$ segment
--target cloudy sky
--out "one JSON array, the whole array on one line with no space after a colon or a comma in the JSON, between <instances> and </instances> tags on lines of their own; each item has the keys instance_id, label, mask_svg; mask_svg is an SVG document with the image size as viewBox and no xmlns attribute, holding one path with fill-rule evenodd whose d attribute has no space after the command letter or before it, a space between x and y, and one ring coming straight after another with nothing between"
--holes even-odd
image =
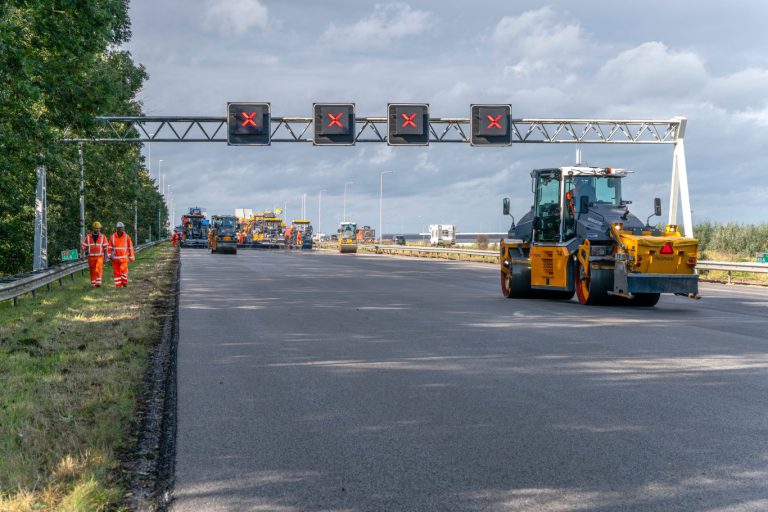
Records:
<instances>
[{"instance_id":1,"label":"cloudy sky","mask_svg":"<svg viewBox=\"0 0 768 512\"><path fill-rule=\"evenodd\" d=\"M148 115L226 115L226 101L269 101L276 116L310 116L312 102L355 101L359 116L383 116L387 102L429 102L433 117L467 117L470 103L512 103L514 117L670 118L679 115L687 117L686 150L694 220L768 221L768 30L768 3L761 1L702 2L698 0L623 2L521 1L495 0L467 2L436 0L379 3L360 0L132 0L133 39L127 47L151 75L141 96ZM151 149L153 174L157 172L159 159L175 194L177 209L198 203L212 213L228 213L239 207L262 209L287 205L289 218L299 217L302 193L307 194L307 217L318 219L318 191L323 192L323 231L330 232L341 218L344 183L348 181L347 218L378 227L379 172L395 171L385 177L385 232L414 232L431 223L456 223L460 230L506 231L507 223L500 213L501 197L512 196L514 211L521 215L531 204L529 171L533 168L572 164L575 145L519 145L509 148L473 148L466 145L433 145L427 148L390 148L383 144L363 144L353 147L314 147L310 144L275 144L270 147L229 147L225 144L154 144ZM633 212L643 218L651 212L653 196L660 196L667 212L672 146L588 146L583 147L585 163L634 169L623 189L626 198L633 200Z\"/></svg>"}]
</instances>

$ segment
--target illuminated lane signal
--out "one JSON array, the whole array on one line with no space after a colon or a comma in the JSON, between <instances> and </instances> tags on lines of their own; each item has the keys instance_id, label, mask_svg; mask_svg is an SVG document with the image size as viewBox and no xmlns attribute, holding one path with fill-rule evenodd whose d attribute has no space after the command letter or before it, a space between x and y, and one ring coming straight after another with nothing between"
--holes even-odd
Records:
<instances>
[{"instance_id":1,"label":"illuminated lane signal","mask_svg":"<svg viewBox=\"0 0 768 512\"><path fill-rule=\"evenodd\" d=\"M390 145L428 145L430 132L429 123L429 104L388 104L387 127L388 134L386 142Z\"/></svg>"},{"instance_id":2,"label":"illuminated lane signal","mask_svg":"<svg viewBox=\"0 0 768 512\"><path fill-rule=\"evenodd\" d=\"M470 122L470 127L471 133L470 142L472 146L508 146L512 144L511 117L511 105L505 104L490 104L476 105L471 105Z\"/></svg>"},{"instance_id":3,"label":"illuminated lane signal","mask_svg":"<svg viewBox=\"0 0 768 512\"><path fill-rule=\"evenodd\" d=\"M271 103L239 103L229 102L227 112L227 141L229 145L271 145Z\"/></svg>"},{"instance_id":4,"label":"illuminated lane signal","mask_svg":"<svg viewBox=\"0 0 768 512\"><path fill-rule=\"evenodd\" d=\"M314 126L313 145L355 145L355 103L338 103L334 104L318 103L313 104L314 118Z\"/></svg>"}]
</instances>

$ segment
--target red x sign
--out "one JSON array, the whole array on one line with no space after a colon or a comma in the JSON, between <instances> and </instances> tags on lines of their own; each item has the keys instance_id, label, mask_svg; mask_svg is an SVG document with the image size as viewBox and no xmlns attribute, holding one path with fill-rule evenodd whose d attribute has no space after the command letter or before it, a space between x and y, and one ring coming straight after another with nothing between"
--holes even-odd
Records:
<instances>
[{"instance_id":1,"label":"red x sign","mask_svg":"<svg viewBox=\"0 0 768 512\"><path fill-rule=\"evenodd\" d=\"M331 120L328 126L331 127L336 126L340 127L344 127L343 126L340 120L343 114L344 113L339 113L336 115L335 115L331 113L328 114L331 119Z\"/></svg>"},{"instance_id":2,"label":"red x sign","mask_svg":"<svg viewBox=\"0 0 768 512\"><path fill-rule=\"evenodd\" d=\"M496 117L489 115L486 116L487 118L490 122L487 128L496 128L500 129L502 128L499 122L502 116L500 113L499 115L495 116Z\"/></svg>"},{"instance_id":3,"label":"red x sign","mask_svg":"<svg viewBox=\"0 0 768 512\"><path fill-rule=\"evenodd\" d=\"M410 115L403 113L402 116L405 120L402 126L403 127L411 127L416 128L416 124L415 124L414 120L417 114L418 113L414 113Z\"/></svg>"},{"instance_id":4,"label":"red x sign","mask_svg":"<svg viewBox=\"0 0 768 512\"><path fill-rule=\"evenodd\" d=\"M254 120L254 118L256 114L256 112L252 112L249 114L245 113L247 112L243 112L241 113L245 120L242 122L242 126L250 126L257 127L257 125Z\"/></svg>"}]
</instances>

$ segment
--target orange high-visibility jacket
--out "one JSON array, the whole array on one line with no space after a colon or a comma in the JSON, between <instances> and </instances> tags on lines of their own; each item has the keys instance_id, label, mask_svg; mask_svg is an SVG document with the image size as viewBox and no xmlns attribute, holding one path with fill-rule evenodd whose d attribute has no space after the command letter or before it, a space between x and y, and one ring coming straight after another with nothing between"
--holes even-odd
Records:
<instances>
[{"instance_id":1,"label":"orange high-visibility jacket","mask_svg":"<svg viewBox=\"0 0 768 512\"><path fill-rule=\"evenodd\" d=\"M110 255L108 242L106 236L101 232L94 243L92 232L88 233L82 242L81 249L85 256L108 256Z\"/></svg>"},{"instance_id":2,"label":"orange high-visibility jacket","mask_svg":"<svg viewBox=\"0 0 768 512\"><path fill-rule=\"evenodd\" d=\"M126 232L124 232L122 237L117 236L117 231L111 235L109 244L110 246L110 253L113 260L121 260L135 257L133 243L130 235Z\"/></svg>"}]
</instances>

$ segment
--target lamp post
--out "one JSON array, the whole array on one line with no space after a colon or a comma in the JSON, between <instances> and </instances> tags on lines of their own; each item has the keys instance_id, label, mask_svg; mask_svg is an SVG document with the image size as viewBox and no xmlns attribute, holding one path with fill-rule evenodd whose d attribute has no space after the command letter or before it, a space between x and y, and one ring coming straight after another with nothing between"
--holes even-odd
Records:
<instances>
[{"instance_id":1,"label":"lamp post","mask_svg":"<svg viewBox=\"0 0 768 512\"><path fill-rule=\"evenodd\" d=\"M383 243L383 176L386 174L393 174L395 171L384 171L380 173L380 203L379 208L380 212L379 233L379 243Z\"/></svg>"},{"instance_id":2,"label":"lamp post","mask_svg":"<svg viewBox=\"0 0 768 512\"><path fill-rule=\"evenodd\" d=\"M346 222L346 202L347 186L355 183L351 181L349 182L345 182L344 186L343 205L343 217L342 222Z\"/></svg>"},{"instance_id":3,"label":"lamp post","mask_svg":"<svg viewBox=\"0 0 768 512\"><path fill-rule=\"evenodd\" d=\"M164 160L160 159L158 162L158 175L160 187L160 192L163 197L165 197L165 193L164 176L162 173L162 164Z\"/></svg>"},{"instance_id":4,"label":"lamp post","mask_svg":"<svg viewBox=\"0 0 768 512\"><path fill-rule=\"evenodd\" d=\"M318 233L322 233L321 218L322 220L322 193L328 191L324 189L319 191L318 196Z\"/></svg>"}]
</instances>

